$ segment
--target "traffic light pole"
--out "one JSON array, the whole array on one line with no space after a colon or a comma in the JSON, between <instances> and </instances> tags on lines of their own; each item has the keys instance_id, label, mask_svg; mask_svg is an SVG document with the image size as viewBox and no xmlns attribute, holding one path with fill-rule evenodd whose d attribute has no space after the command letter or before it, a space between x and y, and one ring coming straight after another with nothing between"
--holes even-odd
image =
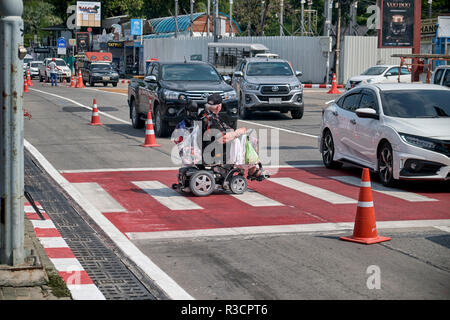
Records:
<instances>
[{"instance_id":1,"label":"traffic light pole","mask_svg":"<svg viewBox=\"0 0 450 320\"><path fill-rule=\"evenodd\" d=\"M23 45L23 22L22 18L23 4L22 0L0 0L0 91L2 91L0 117L0 264L5 264L13 266L23 264L25 259L24 246L24 163L23 140L23 66L21 60L26 56L26 51Z\"/></svg>"}]
</instances>

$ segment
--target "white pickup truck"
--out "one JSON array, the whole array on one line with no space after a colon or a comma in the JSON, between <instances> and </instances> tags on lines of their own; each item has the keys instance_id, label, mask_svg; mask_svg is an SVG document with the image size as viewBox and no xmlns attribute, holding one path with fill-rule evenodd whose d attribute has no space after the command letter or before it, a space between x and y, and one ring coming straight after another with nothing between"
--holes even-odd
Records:
<instances>
[{"instance_id":1,"label":"white pickup truck","mask_svg":"<svg viewBox=\"0 0 450 320\"><path fill-rule=\"evenodd\" d=\"M57 67L62 70L57 70L58 81L62 81L64 77L69 84L71 80L71 71L64 60L59 58L55 58L55 62L57 66ZM39 66L39 79L41 83L45 78L47 82L50 82L50 71L47 67L48 65L52 60L52 58L45 58L43 64Z\"/></svg>"}]
</instances>

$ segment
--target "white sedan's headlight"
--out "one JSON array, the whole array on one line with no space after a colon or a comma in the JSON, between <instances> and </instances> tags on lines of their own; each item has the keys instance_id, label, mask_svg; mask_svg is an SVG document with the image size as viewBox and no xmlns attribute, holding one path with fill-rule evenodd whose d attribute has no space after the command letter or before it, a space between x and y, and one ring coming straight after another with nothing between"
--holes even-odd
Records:
<instances>
[{"instance_id":1,"label":"white sedan's headlight","mask_svg":"<svg viewBox=\"0 0 450 320\"><path fill-rule=\"evenodd\" d=\"M259 85L246 82L244 85L244 88L250 90L257 90L259 89Z\"/></svg>"},{"instance_id":2,"label":"white sedan's headlight","mask_svg":"<svg viewBox=\"0 0 450 320\"><path fill-rule=\"evenodd\" d=\"M229 100L238 98L237 97L237 95L235 90L231 90L231 91L224 92L224 100Z\"/></svg>"},{"instance_id":3,"label":"white sedan's headlight","mask_svg":"<svg viewBox=\"0 0 450 320\"><path fill-rule=\"evenodd\" d=\"M418 136L411 135L403 133L399 133L399 134L403 141L404 141L409 144L422 148L430 150L435 151L438 146L438 144L434 142L430 139Z\"/></svg>"},{"instance_id":4,"label":"white sedan's headlight","mask_svg":"<svg viewBox=\"0 0 450 320\"><path fill-rule=\"evenodd\" d=\"M171 90L166 89L163 91L164 97L167 100L177 100L179 98L180 92L173 91Z\"/></svg>"}]
</instances>

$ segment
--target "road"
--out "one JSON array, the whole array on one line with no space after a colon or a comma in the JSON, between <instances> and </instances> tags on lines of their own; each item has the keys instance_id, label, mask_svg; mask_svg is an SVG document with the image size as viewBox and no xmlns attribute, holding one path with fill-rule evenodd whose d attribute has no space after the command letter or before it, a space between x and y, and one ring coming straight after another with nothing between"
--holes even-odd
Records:
<instances>
[{"instance_id":1,"label":"road","mask_svg":"<svg viewBox=\"0 0 450 320\"><path fill-rule=\"evenodd\" d=\"M450 299L450 234L450 185L446 183L403 183L396 189L386 189L378 184L376 176L371 177L378 231L381 235L392 237L390 241L368 246L340 241L341 235L351 235L359 190L360 169L346 166L339 170L329 170L323 167L317 145L322 106L337 96L315 89L305 89L305 114L301 120L291 120L289 116L277 113L260 113L238 124L280 138L269 144L268 149L277 154L268 165L273 175L269 181L248 183L250 190L244 197L218 193L205 198L175 195L169 186L176 181L177 165L172 162L173 143L168 139L156 139L161 147L144 149L145 130L132 129L125 94L118 92L105 91L102 87L79 89L60 87L52 88L36 81L24 98L24 106L32 115L31 120L25 120L25 138L68 184L66 188L81 197L76 199L92 218L169 297L176 299L404 299ZM94 97L99 108L102 126L89 126ZM372 267L379 270L381 285L374 289L369 283Z\"/></svg>"}]
</instances>

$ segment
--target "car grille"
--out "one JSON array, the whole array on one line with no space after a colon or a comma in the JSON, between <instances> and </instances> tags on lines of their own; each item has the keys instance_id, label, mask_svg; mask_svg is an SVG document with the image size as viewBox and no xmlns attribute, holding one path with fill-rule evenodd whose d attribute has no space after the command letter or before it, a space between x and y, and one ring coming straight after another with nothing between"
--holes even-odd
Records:
<instances>
[{"instance_id":1,"label":"car grille","mask_svg":"<svg viewBox=\"0 0 450 320\"><path fill-rule=\"evenodd\" d=\"M261 86L261 93L264 94L275 94L273 95L288 94L290 91L289 86L287 85L265 85Z\"/></svg>"},{"instance_id":2,"label":"car grille","mask_svg":"<svg viewBox=\"0 0 450 320\"><path fill-rule=\"evenodd\" d=\"M259 95L257 96L260 101L268 102L269 100L269 98L281 98L282 101L290 101L292 97L292 95L284 96L263 96Z\"/></svg>"},{"instance_id":3,"label":"car grille","mask_svg":"<svg viewBox=\"0 0 450 320\"><path fill-rule=\"evenodd\" d=\"M220 94L223 100L225 96L223 92L221 91L187 91L186 93L188 98L192 100L193 101L201 101L206 102L208 96L214 93L220 93Z\"/></svg>"}]
</instances>

